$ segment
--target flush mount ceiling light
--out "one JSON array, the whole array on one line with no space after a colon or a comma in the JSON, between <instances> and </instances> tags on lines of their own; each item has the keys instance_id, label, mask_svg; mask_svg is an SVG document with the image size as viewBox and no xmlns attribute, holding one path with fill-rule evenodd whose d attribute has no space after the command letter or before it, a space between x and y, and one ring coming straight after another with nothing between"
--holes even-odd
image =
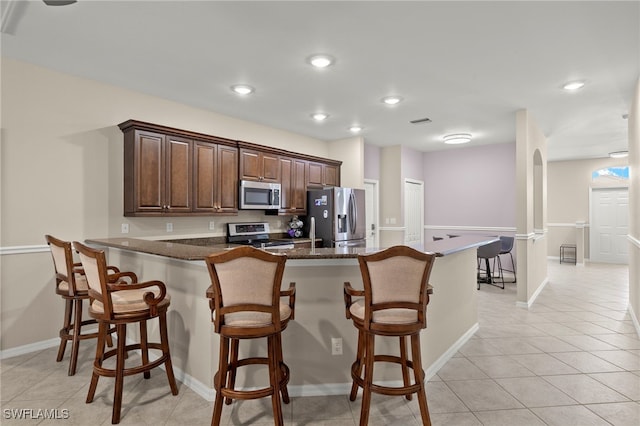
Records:
<instances>
[{"instance_id":1,"label":"flush mount ceiling light","mask_svg":"<svg viewBox=\"0 0 640 426\"><path fill-rule=\"evenodd\" d=\"M328 114L322 112L312 113L311 116L312 118L317 121L322 121L326 120L329 116Z\"/></svg>"},{"instance_id":2,"label":"flush mount ceiling light","mask_svg":"<svg viewBox=\"0 0 640 426\"><path fill-rule=\"evenodd\" d=\"M247 95L253 93L255 89L252 87L247 85L243 85L239 84L241 85L235 85L231 86L231 90L237 94L242 95Z\"/></svg>"},{"instance_id":3,"label":"flush mount ceiling light","mask_svg":"<svg viewBox=\"0 0 640 426\"><path fill-rule=\"evenodd\" d=\"M353 133L358 133L362 131L363 129L363 127L361 126L355 125L353 126L352 126L348 129Z\"/></svg>"},{"instance_id":4,"label":"flush mount ceiling light","mask_svg":"<svg viewBox=\"0 0 640 426\"><path fill-rule=\"evenodd\" d=\"M332 56L324 54L318 54L312 56L308 58L308 62L313 66L317 68L325 68L333 64L335 60Z\"/></svg>"},{"instance_id":5,"label":"flush mount ceiling light","mask_svg":"<svg viewBox=\"0 0 640 426\"><path fill-rule=\"evenodd\" d=\"M73 4L77 2L77 0L43 0L46 5L51 6L63 6Z\"/></svg>"},{"instance_id":6,"label":"flush mount ceiling light","mask_svg":"<svg viewBox=\"0 0 640 426\"><path fill-rule=\"evenodd\" d=\"M398 96L389 96L382 98L380 101L388 105L395 105L402 101L403 99L402 97Z\"/></svg>"},{"instance_id":7,"label":"flush mount ceiling light","mask_svg":"<svg viewBox=\"0 0 640 426\"><path fill-rule=\"evenodd\" d=\"M447 144L462 144L467 143L471 141L471 134L465 133L459 133L457 134L453 134L445 135L443 138L444 143Z\"/></svg>"},{"instance_id":8,"label":"flush mount ceiling light","mask_svg":"<svg viewBox=\"0 0 640 426\"><path fill-rule=\"evenodd\" d=\"M580 89L584 87L585 83L584 81L572 81L565 83L562 87L563 89L569 91L575 91Z\"/></svg>"},{"instance_id":9,"label":"flush mount ceiling light","mask_svg":"<svg viewBox=\"0 0 640 426\"><path fill-rule=\"evenodd\" d=\"M610 152L609 155L610 158L624 158L628 156L628 151L617 151L615 152Z\"/></svg>"}]
</instances>

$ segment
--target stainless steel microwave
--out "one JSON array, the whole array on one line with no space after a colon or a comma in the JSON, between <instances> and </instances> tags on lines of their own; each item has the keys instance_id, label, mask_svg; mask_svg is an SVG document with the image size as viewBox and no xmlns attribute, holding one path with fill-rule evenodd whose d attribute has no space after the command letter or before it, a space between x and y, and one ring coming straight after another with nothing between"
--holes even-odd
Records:
<instances>
[{"instance_id":1,"label":"stainless steel microwave","mask_svg":"<svg viewBox=\"0 0 640 426\"><path fill-rule=\"evenodd\" d=\"M240 183L240 209L250 209L271 210L280 208L281 184L279 183L271 183L251 181L242 180Z\"/></svg>"}]
</instances>

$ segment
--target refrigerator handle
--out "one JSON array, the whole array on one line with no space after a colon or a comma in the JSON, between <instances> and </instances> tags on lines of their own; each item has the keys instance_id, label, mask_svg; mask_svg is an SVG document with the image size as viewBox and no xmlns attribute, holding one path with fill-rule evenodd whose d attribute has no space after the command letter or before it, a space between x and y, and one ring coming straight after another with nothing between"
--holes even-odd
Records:
<instances>
[{"instance_id":1,"label":"refrigerator handle","mask_svg":"<svg viewBox=\"0 0 640 426\"><path fill-rule=\"evenodd\" d=\"M350 223L350 230L351 234L355 234L357 223L356 225L357 215L357 204L355 198L355 196L352 192L350 195L349 205Z\"/></svg>"}]
</instances>

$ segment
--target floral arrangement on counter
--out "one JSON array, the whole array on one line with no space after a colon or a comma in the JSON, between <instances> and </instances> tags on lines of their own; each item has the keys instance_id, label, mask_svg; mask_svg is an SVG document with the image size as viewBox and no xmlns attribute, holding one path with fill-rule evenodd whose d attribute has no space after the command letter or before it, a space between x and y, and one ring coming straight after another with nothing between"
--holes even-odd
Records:
<instances>
[{"instance_id":1,"label":"floral arrangement on counter","mask_svg":"<svg viewBox=\"0 0 640 426\"><path fill-rule=\"evenodd\" d=\"M288 228L287 233L291 238L297 238L302 236L302 230L303 224L302 220L299 219L297 215L294 215L291 220L288 224Z\"/></svg>"}]
</instances>

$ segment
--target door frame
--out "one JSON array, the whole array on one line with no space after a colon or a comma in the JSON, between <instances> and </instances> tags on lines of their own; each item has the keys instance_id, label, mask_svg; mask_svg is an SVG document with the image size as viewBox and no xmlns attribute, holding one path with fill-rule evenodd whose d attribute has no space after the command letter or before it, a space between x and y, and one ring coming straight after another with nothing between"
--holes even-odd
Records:
<instances>
[{"instance_id":1,"label":"door frame","mask_svg":"<svg viewBox=\"0 0 640 426\"><path fill-rule=\"evenodd\" d=\"M373 205L374 206L373 217L375 228L374 236L376 245L379 246L380 242L380 235L379 212L379 181L374 179L364 179L364 186L370 185L372 188L374 196ZM369 231L367 229L367 234Z\"/></svg>"},{"instance_id":2,"label":"door frame","mask_svg":"<svg viewBox=\"0 0 640 426\"><path fill-rule=\"evenodd\" d=\"M405 178L403 184L403 200L404 220L405 235L404 240L406 242L407 235L409 231L408 216L409 209L407 208L406 197L404 197L406 193L406 184L415 184L420 186L421 190L420 192L421 196L420 215L419 213L420 221L419 227L420 229L420 244L424 244L425 239L424 218L424 181L409 178Z\"/></svg>"}]
</instances>

